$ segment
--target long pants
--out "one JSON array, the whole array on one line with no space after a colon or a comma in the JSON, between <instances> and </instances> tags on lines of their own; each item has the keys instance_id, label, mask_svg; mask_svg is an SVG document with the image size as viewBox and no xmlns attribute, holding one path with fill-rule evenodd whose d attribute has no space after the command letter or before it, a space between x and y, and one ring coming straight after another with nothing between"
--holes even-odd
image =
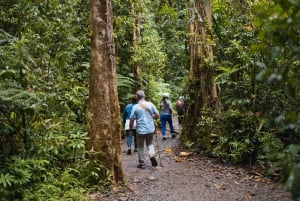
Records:
<instances>
[{"instance_id":1,"label":"long pants","mask_svg":"<svg viewBox=\"0 0 300 201\"><path fill-rule=\"evenodd\" d=\"M128 148L131 148L132 140L133 137L134 139L134 148L137 149L136 133L136 130L132 130L134 134L132 137L129 133L129 130L126 130L126 140Z\"/></svg>"},{"instance_id":2,"label":"long pants","mask_svg":"<svg viewBox=\"0 0 300 201\"><path fill-rule=\"evenodd\" d=\"M155 156L155 151L153 141L153 133L147 134L138 134L137 132L136 136L137 140L138 158L140 164L144 164L145 159L144 150L144 145L146 141L146 143L147 148L150 158Z\"/></svg>"},{"instance_id":3,"label":"long pants","mask_svg":"<svg viewBox=\"0 0 300 201\"><path fill-rule=\"evenodd\" d=\"M183 111L179 111L177 112L178 116L178 123L181 124L182 124L183 119L184 115L183 117L184 113Z\"/></svg>"},{"instance_id":4,"label":"long pants","mask_svg":"<svg viewBox=\"0 0 300 201\"><path fill-rule=\"evenodd\" d=\"M166 123L168 122L170 128L170 132L173 133L174 133L174 129L172 120L172 116L169 114L162 114L160 115L161 127L161 131L163 136L167 135L166 134Z\"/></svg>"}]
</instances>

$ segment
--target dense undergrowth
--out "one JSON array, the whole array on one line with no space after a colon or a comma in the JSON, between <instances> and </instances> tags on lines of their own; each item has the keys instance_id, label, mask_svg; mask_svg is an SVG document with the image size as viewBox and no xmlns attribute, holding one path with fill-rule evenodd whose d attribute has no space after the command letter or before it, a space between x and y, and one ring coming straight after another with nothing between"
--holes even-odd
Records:
<instances>
[{"instance_id":1,"label":"dense undergrowth","mask_svg":"<svg viewBox=\"0 0 300 201\"><path fill-rule=\"evenodd\" d=\"M86 123L87 91L90 43L88 36L88 1L73 0L59 3L58 1L1 1L0 36L0 153L0 200L87 200L87 195L91 189L100 191L106 189L110 183L106 169L98 162L85 159L85 142L87 138Z\"/></svg>"},{"instance_id":2,"label":"dense undergrowth","mask_svg":"<svg viewBox=\"0 0 300 201\"><path fill-rule=\"evenodd\" d=\"M89 154L84 148L87 137L86 124L86 113L88 94L88 74L90 58L90 34L88 24L88 0L58 1L54 0L10 1L0 0L0 167L0 200L86 200L89 192L107 190L111 184L109 174L99 161L85 159ZM204 110L196 128L197 132L196 139L184 139L186 145L233 164L260 165L266 169L281 170L282 175L281 180L292 190L294 197L299 197L300 166L299 147L300 136L299 131L299 60L300 56L299 39L300 22L299 15L300 1L233 1L212 1L214 25L212 33L214 52L214 61L213 65L216 69L220 106L218 112L208 109ZM186 1L160 1L159 5L147 0L137 2L128 0L122 1L114 0L114 21L118 75L118 90L121 109L129 102L136 83L132 72L135 62L141 62L143 81L142 86L150 100L157 104L162 92L169 92L173 101L182 94L181 88L186 85L188 69L188 39L187 26L191 20L186 7ZM132 32L136 22L135 13L131 10L133 5L143 10L143 19L141 28L142 38L139 49L133 49ZM194 100L186 92L187 106ZM192 88L185 91L197 90Z\"/></svg>"},{"instance_id":3,"label":"dense undergrowth","mask_svg":"<svg viewBox=\"0 0 300 201\"><path fill-rule=\"evenodd\" d=\"M183 136L186 146L192 147L227 163L259 166L263 168L267 174L280 170L281 180L291 191L294 198L299 197L300 169L300 146L299 117L300 111L299 104L299 61L300 55L299 36L300 16L299 11L300 1L279 1L267 2L263 1L254 3L249 1L247 7L232 7L216 7L214 12L215 54L215 65L218 70L218 75L216 79L218 85L220 106L217 111L208 108L203 110L199 123L195 127L197 131L195 137ZM193 99L188 92L186 99L192 103ZM191 86L186 91L193 91L198 90Z\"/></svg>"}]
</instances>

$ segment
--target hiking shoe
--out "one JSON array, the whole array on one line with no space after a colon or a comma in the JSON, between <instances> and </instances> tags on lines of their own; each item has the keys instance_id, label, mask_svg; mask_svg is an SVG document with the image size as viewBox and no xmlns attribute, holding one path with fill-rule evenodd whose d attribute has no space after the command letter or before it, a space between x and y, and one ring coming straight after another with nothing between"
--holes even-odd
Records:
<instances>
[{"instance_id":1,"label":"hiking shoe","mask_svg":"<svg viewBox=\"0 0 300 201\"><path fill-rule=\"evenodd\" d=\"M163 142L164 141L168 139L165 137L162 138Z\"/></svg>"},{"instance_id":2,"label":"hiking shoe","mask_svg":"<svg viewBox=\"0 0 300 201\"><path fill-rule=\"evenodd\" d=\"M134 152L137 152L137 149L135 147Z\"/></svg>"},{"instance_id":3,"label":"hiking shoe","mask_svg":"<svg viewBox=\"0 0 300 201\"><path fill-rule=\"evenodd\" d=\"M150 159L153 167L156 167L158 164L155 158L156 157L151 157Z\"/></svg>"},{"instance_id":4,"label":"hiking shoe","mask_svg":"<svg viewBox=\"0 0 300 201\"><path fill-rule=\"evenodd\" d=\"M137 166L137 168L141 169L145 169L145 164L141 163L140 162Z\"/></svg>"},{"instance_id":5,"label":"hiking shoe","mask_svg":"<svg viewBox=\"0 0 300 201\"><path fill-rule=\"evenodd\" d=\"M127 154L127 155L131 155L131 149L128 149Z\"/></svg>"}]
</instances>

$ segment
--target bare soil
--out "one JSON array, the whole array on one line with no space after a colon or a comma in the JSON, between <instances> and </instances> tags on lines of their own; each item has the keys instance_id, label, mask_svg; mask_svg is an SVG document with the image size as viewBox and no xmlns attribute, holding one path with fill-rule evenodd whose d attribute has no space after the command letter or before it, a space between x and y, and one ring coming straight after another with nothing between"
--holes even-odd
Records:
<instances>
[{"instance_id":1,"label":"bare soil","mask_svg":"<svg viewBox=\"0 0 300 201\"><path fill-rule=\"evenodd\" d=\"M161 135L159 135L155 144L159 166L155 168L152 167L149 158L146 162L146 169L137 169L137 152L130 155L126 155L127 149L125 141L123 143L123 151L122 155L123 167L127 183L126 188L120 189L102 196L98 200L105 201L249 201L292 201L290 193L284 190L281 186L277 186L275 183L264 177L258 172L254 170L250 171L244 168L231 166L218 163L212 159L195 155L187 157L179 157L180 150L178 137L174 139L169 138L163 142ZM175 128L179 129L176 119L174 119L175 124Z\"/></svg>"}]
</instances>

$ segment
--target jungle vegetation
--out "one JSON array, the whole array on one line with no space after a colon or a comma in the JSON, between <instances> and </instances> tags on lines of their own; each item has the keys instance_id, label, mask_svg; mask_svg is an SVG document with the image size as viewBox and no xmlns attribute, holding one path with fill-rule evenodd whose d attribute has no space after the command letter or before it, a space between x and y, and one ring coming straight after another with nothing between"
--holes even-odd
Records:
<instances>
[{"instance_id":1,"label":"jungle vegetation","mask_svg":"<svg viewBox=\"0 0 300 201\"><path fill-rule=\"evenodd\" d=\"M0 0L0 188L0 200L76 200L86 200L89 192L106 190L122 181L123 177L119 159L120 149L118 140L121 136L120 115L131 96L138 89L144 89L149 99L157 105L162 93L169 93L173 103L180 95L185 98L186 109L181 140L187 148L233 165L257 166L267 174L280 173L280 180L291 192L294 198L300 197L300 91L300 0L294 0L149 0L50 0ZM93 111L102 111L110 117L110 121L103 121L98 125L92 123L101 116L94 116ZM109 22L106 26L97 23L95 12ZM110 148L93 140L99 137L108 141ZM101 40L110 41L111 48L101 48ZM103 16L103 10L94 7L108 5L107 16ZM103 125L110 125L104 132ZM112 55L108 59L102 55Z\"/></svg>"}]
</instances>

